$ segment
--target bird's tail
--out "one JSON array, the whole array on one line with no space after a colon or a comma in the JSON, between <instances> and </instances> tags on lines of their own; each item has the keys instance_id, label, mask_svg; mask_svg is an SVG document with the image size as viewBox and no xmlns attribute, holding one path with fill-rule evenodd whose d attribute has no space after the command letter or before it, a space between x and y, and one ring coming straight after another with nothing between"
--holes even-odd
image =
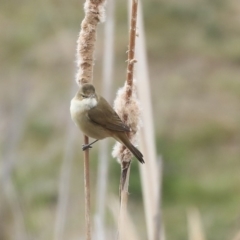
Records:
<instances>
[{"instance_id":1,"label":"bird's tail","mask_svg":"<svg viewBox=\"0 0 240 240\"><path fill-rule=\"evenodd\" d=\"M143 158L143 154L133 145L131 143L131 147L128 147L128 148L133 154L140 162L141 163L145 163Z\"/></svg>"},{"instance_id":2,"label":"bird's tail","mask_svg":"<svg viewBox=\"0 0 240 240\"><path fill-rule=\"evenodd\" d=\"M132 153L139 161L141 163L145 163L144 159L143 158L143 154L132 144L131 143L125 133L123 132L122 134L118 134L118 137L115 137L116 140L120 142L128 148Z\"/></svg>"}]
</instances>

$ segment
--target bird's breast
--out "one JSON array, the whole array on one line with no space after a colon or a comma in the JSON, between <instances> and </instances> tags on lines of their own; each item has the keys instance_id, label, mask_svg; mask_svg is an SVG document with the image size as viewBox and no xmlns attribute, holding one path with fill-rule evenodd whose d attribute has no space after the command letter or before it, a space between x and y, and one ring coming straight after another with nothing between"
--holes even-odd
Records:
<instances>
[{"instance_id":1,"label":"bird's breast","mask_svg":"<svg viewBox=\"0 0 240 240\"><path fill-rule=\"evenodd\" d=\"M80 101L80 100L73 99L71 102L70 109L71 117L75 124L80 128L83 133L92 138L97 139L102 139L109 136L109 132L99 125L92 122L90 120L87 115L88 110L89 110L97 105L97 103L96 99L84 99Z\"/></svg>"},{"instance_id":2,"label":"bird's breast","mask_svg":"<svg viewBox=\"0 0 240 240\"><path fill-rule=\"evenodd\" d=\"M97 100L94 98L88 98L80 100L73 98L71 101L70 110L72 117L75 115L77 115L89 110L97 105Z\"/></svg>"}]
</instances>

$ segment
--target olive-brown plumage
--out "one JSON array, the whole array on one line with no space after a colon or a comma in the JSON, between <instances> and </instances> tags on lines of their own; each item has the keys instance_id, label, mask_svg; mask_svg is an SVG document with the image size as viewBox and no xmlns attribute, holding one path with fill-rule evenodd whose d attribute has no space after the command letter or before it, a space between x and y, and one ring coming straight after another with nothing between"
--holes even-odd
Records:
<instances>
[{"instance_id":1,"label":"olive-brown plumage","mask_svg":"<svg viewBox=\"0 0 240 240\"><path fill-rule=\"evenodd\" d=\"M103 139L107 137L112 137L119 142L126 146L141 163L144 163L143 156L141 152L134 146L132 145L127 136L126 132L130 132L130 128L126 125L125 125L117 114L107 101L102 97L96 94L94 86L91 84L83 84L80 88L74 98L72 99L70 109L72 119L85 135L86 135L97 140Z\"/></svg>"}]
</instances>

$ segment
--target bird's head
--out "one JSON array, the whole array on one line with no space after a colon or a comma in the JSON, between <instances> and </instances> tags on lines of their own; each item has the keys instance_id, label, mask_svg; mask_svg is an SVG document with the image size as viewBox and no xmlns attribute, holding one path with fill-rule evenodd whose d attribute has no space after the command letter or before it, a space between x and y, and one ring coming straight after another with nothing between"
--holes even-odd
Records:
<instances>
[{"instance_id":1,"label":"bird's head","mask_svg":"<svg viewBox=\"0 0 240 240\"><path fill-rule=\"evenodd\" d=\"M94 86L92 84L86 83L82 85L79 89L77 93L77 96L76 97L80 100L87 99L91 99L95 98L97 101L97 97Z\"/></svg>"}]
</instances>

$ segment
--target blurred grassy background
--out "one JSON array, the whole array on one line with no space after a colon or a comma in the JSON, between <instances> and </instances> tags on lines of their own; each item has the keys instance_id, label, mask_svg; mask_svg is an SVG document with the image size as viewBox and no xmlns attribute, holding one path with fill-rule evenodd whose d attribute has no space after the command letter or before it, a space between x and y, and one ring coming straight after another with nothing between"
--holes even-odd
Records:
<instances>
[{"instance_id":1,"label":"blurred grassy background","mask_svg":"<svg viewBox=\"0 0 240 240\"><path fill-rule=\"evenodd\" d=\"M163 191L163 216L167 239L176 240L187 239L186 210L192 206L199 207L207 240L218 240L231 239L240 229L240 66L240 3L235 0L182 0L149 0L143 2L147 49L149 64L158 154L162 155L164 162ZM83 16L82 1L65 1L45 0L38 2L24 0L20 3L14 0L1 1L0 15L0 99L1 103L0 110L1 117L0 128L1 170L7 162L11 162L11 176L24 217L23 224L28 233L28 239L52 239L57 199L59 174L66 143L67 125L69 118L69 102L72 97L71 90L74 85L76 41ZM81 146L81 134L76 142L73 165L66 232L66 239L76 239L83 234L84 225L82 161ZM127 39L127 14L125 1L118 1L116 6L115 67L113 96L125 79ZM145 228L140 183L137 164L134 162L130 184L130 211L134 213L134 219L141 234L145 237ZM1 189L0 196L0 240L13 239L13 227L14 217L8 199ZM103 25L99 25L94 82L98 89L102 88L100 80L102 63ZM109 191L118 195L119 165L111 159ZM94 196L97 144L93 150L92 167L92 187ZM113 226L112 219L109 213L109 226Z\"/></svg>"}]
</instances>

